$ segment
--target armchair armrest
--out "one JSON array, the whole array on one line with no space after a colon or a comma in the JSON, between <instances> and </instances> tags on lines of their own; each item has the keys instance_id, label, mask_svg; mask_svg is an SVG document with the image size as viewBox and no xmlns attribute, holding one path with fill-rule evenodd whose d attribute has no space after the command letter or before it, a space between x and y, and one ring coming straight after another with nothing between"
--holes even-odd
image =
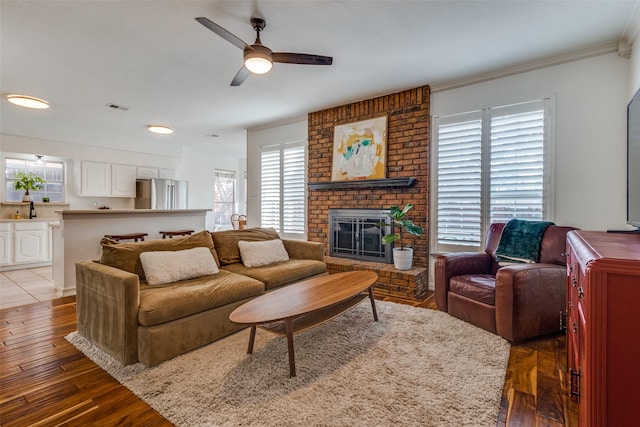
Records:
<instances>
[{"instance_id":1,"label":"armchair armrest","mask_svg":"<svg viewBox=\"0 0 640 427\"><path fill-rule=\"evenodd\" d=\"M462 252L438 256L435 261L435 285L436 303L439 310L443 311L447 311L447 296L449 289L449 279L454 276L469 274L490 274L492 258L489 254L482 252Z\"/></svg>"},{"instance_id":2,"label":"armchair armrest","mask_svg":"<svg viewBox=\"0 0 640 427\"><path fill-rule=\"evenodd\" d=\"M566 298L566 267L554 264L536 263L534 264L522 264L507 266L499 269L496 275L496 292L495 296L496 326L498 334L512 342L517 343L529 338L549 334L560 330L560 313L565 310Z\"/></svg>"},{"instance_id":3,"label":"armchair armrest","mask_svg":"<svg viewBox=\"0 0 640 427\"><path fill-rule=\"evenodd\" d=\"M140 299L139 288L139 280L138 275L92 261L81 261L76 264L76 295L78 332L123 364L131 364L138 360L137 344L138 312Z\"/></svg>"},{"instance_id":4,"label":"armchair armrest","mask_svg":"<svg viewBox=\"0 0 640 427\"><path fill-rule=\"evenodd\" d=\"M283 239L283 244L291 259L303 259L316 260L324 262L324 243L301 240L287 239Z\"/></svg>"}]
</instances>

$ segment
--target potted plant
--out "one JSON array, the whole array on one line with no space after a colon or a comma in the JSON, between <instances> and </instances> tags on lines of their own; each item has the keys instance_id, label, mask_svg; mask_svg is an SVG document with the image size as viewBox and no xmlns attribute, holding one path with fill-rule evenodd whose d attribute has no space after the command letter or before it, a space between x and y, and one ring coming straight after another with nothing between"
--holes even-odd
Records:
<instances>
[{"instance_id":1,"label":"potted plant","mask_svg":"<svg viewBox=\"0 0 640 427\"><path fill-rule=\"evenodd\" d=\"M397 241L400 247L393 247L393 258L395 268L399 270L408 270L412 268L413 249L403 244L402 233L405 231L416 236L420 236L424 231L422 227L415 225L412 220L406 219L407 212L414 207L412 204L407 204L401 209L397 206L392 206L388 215L391 219L391 234L384 235L382 239L382 244L389 244ZM379 226L387 226L390 224L380 222ZM394 234L396 226L398 229L398 234Z\"/></svg>"},{"instance_id":2,"label":"potted plant","mask_svg":"<svg viewBox=\"0 0 640 427\"><path fill-rule=\"evenodd\" d=\"M19 172L15 174L15 180L13 183L13 190L25 190L25 194L22 198L23 201L32 201L32 195L28 192L31 190L40 190L44 188L46 181L32 172L22 173L24 172Z\"/></svg>"}]
</instances>

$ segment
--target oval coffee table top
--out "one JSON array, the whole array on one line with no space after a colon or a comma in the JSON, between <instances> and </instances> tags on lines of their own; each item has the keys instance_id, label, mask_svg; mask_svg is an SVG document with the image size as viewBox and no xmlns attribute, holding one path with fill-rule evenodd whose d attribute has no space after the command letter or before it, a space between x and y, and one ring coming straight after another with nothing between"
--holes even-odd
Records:
<instances>
[{"instance_id":1,"label":"oval coffee table top","mask_svg":"<svg viewBox=\"0 0 640 427\"><path fill-rule=\"evenodd\" d=\"M289 285L258 297L240 306L231 313L229 318L232 322L246 324L266 323L298 316L328 307L348 299L366 290L376 282L378 276L375 272L367 271L352 271L318 276L295 284Z\"/></svg>"}]
</instances>

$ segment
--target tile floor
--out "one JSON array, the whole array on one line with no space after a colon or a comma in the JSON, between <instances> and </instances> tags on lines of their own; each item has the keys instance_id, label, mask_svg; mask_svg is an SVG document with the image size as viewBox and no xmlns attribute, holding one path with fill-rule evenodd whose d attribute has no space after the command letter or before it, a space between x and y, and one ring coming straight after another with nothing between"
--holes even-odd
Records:
<instances>
[{"instance_id":1,"label":"tile floor","mask_svg":"<svg viewBox=\"0 0 640 427\"><path fill-rule=\"evenodd\" d=\"M52 266L27 269L4 271L0 273L0 309L13 307L58 298L54 285L52 275Z\"/></svg>"}]
</instances>

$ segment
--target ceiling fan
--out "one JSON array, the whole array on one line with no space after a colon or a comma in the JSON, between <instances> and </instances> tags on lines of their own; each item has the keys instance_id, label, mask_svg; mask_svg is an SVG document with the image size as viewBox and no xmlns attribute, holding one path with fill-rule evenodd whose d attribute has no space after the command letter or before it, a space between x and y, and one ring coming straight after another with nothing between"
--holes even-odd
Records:
<instances>
[{"instance_id":1,"label":"ceiling fan","mask_svg":"<svg viewBox=\"0 0 640 427\"><path fill-rule=\"evenodd\" d=\"M332 57L318 55L298 53L275 52L263 45L260 39L260 32L265 29L266 24L265 20L260 18L251 18L250 22L257 34L254 44L249 45L239 38L219 25L204 17L199 17L194 19L224 39L243 50L244 64L232 80L231 86L238 86L246 80L250 73L261 74L267 73L271 69L274 62L296 64L319 65L332 65Z\"/></svg>"}]
</instances>

